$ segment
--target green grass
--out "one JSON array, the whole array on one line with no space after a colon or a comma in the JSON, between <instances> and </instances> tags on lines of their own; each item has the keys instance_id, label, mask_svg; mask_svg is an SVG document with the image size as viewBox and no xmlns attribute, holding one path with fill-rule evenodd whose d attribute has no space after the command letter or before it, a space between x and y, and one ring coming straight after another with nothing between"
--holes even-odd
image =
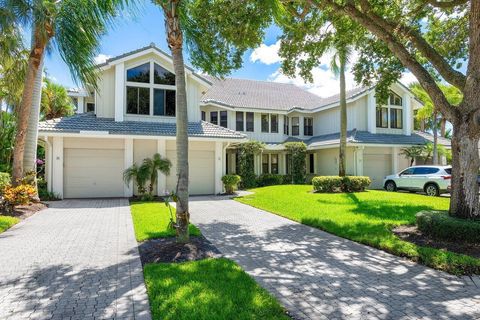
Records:
<instances>
[{"instance_id":1,"label":"green grass","mask_svg":"<svg viewBox=\"0 0 480 320\"><path fill-rule=\"evenodd\" d=\"M20 221L18 218L7 216L0 216L0 233L1 233L8 229L19 222Z\"/></svg>"},{"instance_id":2,"label":"green grass","mask_svg":"<svg viewBox=\"0 0 480 320\"><path fill-rule=\"evenodd\" d=\"M292 220L324 230L333 234L377 248L381 249L399 256L403 256L431 267L456 274L480 274L480 259L443 250L420 246L401 240L391 232L392 228L399 225L415 224L415 213L424 210L447 210L449 206L449 198L429 197L421 195L406 193L391 193L380 191L370 191L358 193L326 194L312 193L312 185L283 185L252 189L254 194L235 199L240 202L283 216Z\"/></svg>"},{"instance_id":3,"label":"green grass","mask_svg":"<svg viewBox=\"0 0 480 320\"><path fill-rule=\"evenodd\" d=\"M170 221L170 214L168 209L163 202L131 202L130 204L133 221L134 224L135 234L137 241L143 241L149 239L171 237L175 237L175 231L167 227ZM201 235L200 230L190 223L189 229L190 235L195 236ZM175 209L172 207L174 219L175 217Z\"/></svg>"},{"instance_id":4,"label":"green grass","mask_svg":"<svg viewBox=\"0 0 480 320\"><path fill-rule=\"evenodd\" d=\"M261 287L235 263L227 259L210 259L174 264L147 264L144 268L144 273L153 319L173 319L178 320L193 319L197 320L234 319L289 319L282 308L274 298Z\"/></svg>"}]
</instances>

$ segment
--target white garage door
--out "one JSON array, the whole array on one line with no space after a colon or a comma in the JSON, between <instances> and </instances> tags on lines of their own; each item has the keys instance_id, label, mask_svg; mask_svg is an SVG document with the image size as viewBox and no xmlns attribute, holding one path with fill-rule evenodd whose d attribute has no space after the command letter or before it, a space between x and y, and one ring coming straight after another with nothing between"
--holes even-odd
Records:
<instances>
[{"instance_id":1,"label":"white garage door","mask_svg":"<svg viewBox=\"0 0 480 320\"><path fill-rule=\"evenodd\" d=\"M189 151L189 192L191 195L214 194L215 188L214 183L215 179L214 170L214 151ZM167 151L167 158L171 160L172 164L171 172L167 179L167 185L168 191L175 190L177 182L176 169L176 151Z\"/></svg>"},{"instance_id":2,"label":"white garage door","mask_svg":"<svg viewBox=\"0 0 480 320\"><path fill-rule=\"evenodd\" d=\"M371 189L379 189L383 188L383 180L386 175L392 174L391 170L391 166L392 162L391 155L387 154L365 154L363 159L364 163L364 175L369 176L372 180Z\"/></svg>"},{"instance_id":3,"label":"white garage door","mask_svg":"<svg viewBox=\"0 0 480 320\"><path fill-rule=\"evenodd\" d=\"M124 185L122 176L124 164L124 151L116 149L83 149L65 148L64 153L64 197L69 198L111 197L124 197Z\"/></svg>"}]
</instances>

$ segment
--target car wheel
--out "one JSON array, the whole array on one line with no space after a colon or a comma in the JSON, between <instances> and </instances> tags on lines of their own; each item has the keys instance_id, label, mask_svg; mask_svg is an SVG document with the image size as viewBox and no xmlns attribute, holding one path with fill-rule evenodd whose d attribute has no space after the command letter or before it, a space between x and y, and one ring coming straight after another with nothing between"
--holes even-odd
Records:
<instances>
[{"instance_id":1,"label":"car wheel","mask_svg":"<svg viewBox=\"0 0 480 320\"><path fill-rule=\"evenodd\" d=\"M429 184L425 186L425 191L428 196L439 196L440 194L439 188L434 184Z\"/></svg>"},{"instance_id":2,"label":"car wheel","mask_svg":"<svg viewBox=\"0 0 480 320\"><path fill-rule=\"evenodd\" d=\"M397 191L397 188L395 182L391 181L387 181L389 182L386 182L385 186L385 190L389 192L393 192Z\"/></svg>"}]
</instances>

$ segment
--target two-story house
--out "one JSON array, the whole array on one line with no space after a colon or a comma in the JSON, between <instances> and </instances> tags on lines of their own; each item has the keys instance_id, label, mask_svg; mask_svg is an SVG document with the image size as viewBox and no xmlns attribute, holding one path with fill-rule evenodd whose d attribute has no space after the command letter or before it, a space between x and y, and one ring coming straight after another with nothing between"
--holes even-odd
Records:
<instances>
[{"instance_id":1,"label":"two-story house","mask_svg":"<svg viewBox=\"0 0 480 320\"><path fill-rule=\"evenodd\" d=\"M109 59L99 66L101 76L96 90L80 90L71 94L77 98L77 115L39 123L39 137L46 148L46 176L50 190L64 198L101 197L128 197L135 193L134 185L124 185L122 174L125 169L157 152L173 161L172 173L166 177L161 175L156 187L158 194L174 189L176 184L175 107L175 80L171 57L153 45ZM289 174L291 167L283 145L284 141L303 141L308 145L307 172L322 175L335 175L338 170L339 120L339 96L322 98L293 85L241 79L218 79L198 74L186 67L189 132L190 194L214 194L222 192L221 176L236 172L236 144L252 139L264 142L266 146L264 152L255 158L256 174L267 173ZM350 175L369 175L373 180L372 187L379 188L383 177L408 165L408 161L400 152L402 147L425 143L425 138L413 132L413 111L421 105L404 85L396 84L392 86L388 105L378 106L375 100L374 89L360 88L348 92L348 135L347 170Z\"/></svg>"}]
</instances>

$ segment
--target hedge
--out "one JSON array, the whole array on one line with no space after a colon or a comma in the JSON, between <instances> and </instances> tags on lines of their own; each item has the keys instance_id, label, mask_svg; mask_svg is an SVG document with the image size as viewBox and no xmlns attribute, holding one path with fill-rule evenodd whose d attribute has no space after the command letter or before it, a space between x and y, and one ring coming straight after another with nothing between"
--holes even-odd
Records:
<instances>
[{"instance_id":1,"label":"hedge","mask_svg":"<svg viewBox=\"0 0 480 320\"><path fill-rule=\"evenodd\" d=\"M416 214L416 221L418 228L422 233L435 239L480 244L480 220L469 220L461 219L450 216L447 212L431 211L422 211Z\"/></svg>"},{"instance_id":2,"label":"hedge","mask_svg":"<svg viewBox=\"0 0 480 320\"><path fill-rule=\"evenodd\" d=\"M284 177L283 175L275 174L261 174L257 179L257 186L261 187L275 185L280 185L284 183Z\"/></svg>"},{"instance_id":3,"label":"hedge","mask_svg":"<svg viewBox=\"0 0 480 320\"><path fill-rule=\"evenodd\" d=\"M312 179L312 183L313 187L316 192L330 193L337 192L356 192L363 191L371 184L371 180L369 177L361 176L348 176L344 177L336 176L317 176Z\"/></svg>"}]
</instances>

